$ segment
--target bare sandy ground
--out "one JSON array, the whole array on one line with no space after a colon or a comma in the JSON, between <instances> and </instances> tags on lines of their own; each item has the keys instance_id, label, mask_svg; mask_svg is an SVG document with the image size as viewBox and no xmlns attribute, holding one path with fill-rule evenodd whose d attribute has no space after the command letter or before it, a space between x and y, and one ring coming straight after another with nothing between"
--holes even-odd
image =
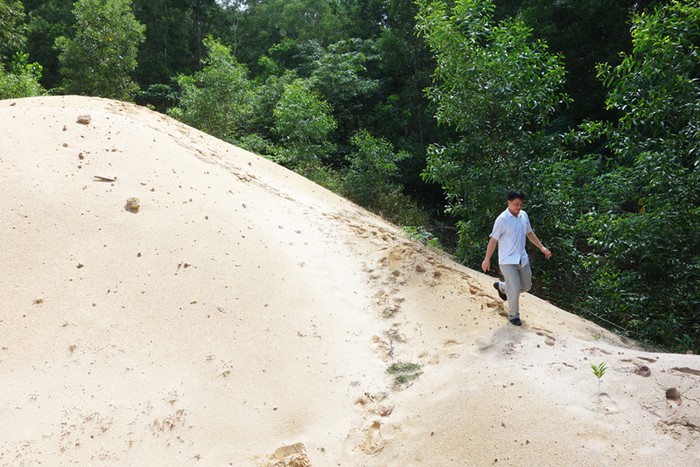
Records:
<instances>
[{"instance_id":1,"label":"bare sandy ground","mask_svg":"<svg viewBox=\"0 0 700 467\"><path fill-rule=\"evenodd\" d=\"M530 295L523 296L523 328L510 326L488 276L463 267L409 239L394 226L277 165L144 108L102 99L74 97L48 97L0 101L0 239L0 465L468 466L628 466L700 466L700 356L649 352ZM419 377L401 385L387 369L413 363ZM590 366L601 362L609 368L599 383ZM136 197L138 209L126 203Z\"/></svg>"}]
</instances>

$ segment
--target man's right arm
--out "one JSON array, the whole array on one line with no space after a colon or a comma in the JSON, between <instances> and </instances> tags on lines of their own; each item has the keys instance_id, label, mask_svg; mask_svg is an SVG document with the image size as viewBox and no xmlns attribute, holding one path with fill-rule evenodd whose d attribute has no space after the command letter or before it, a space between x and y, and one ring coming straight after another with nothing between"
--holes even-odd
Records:
<instances>
[{"instance_id":1,"label":"man's right arm","mask_svg":"<svg viewBox=\"0 0 700 467\"><path fill-rule=\"evenodd\" d=\"M493 254L495 250L497 245L497 241L495 238L491 237L489 241L487 246L485 258L482 264L482 270L487 273L490 269L490 261Z\"/></svg>"}]
</instances>

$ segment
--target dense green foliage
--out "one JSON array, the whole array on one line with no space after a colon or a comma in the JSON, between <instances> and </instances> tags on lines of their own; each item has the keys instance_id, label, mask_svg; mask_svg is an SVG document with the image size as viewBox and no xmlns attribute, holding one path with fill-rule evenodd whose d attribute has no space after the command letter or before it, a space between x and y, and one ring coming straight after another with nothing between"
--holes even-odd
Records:
<instances>
[{"instance_id":1,"label":"dense green foliage","mask_svg":"<svg viewBox=\"0 0 700 467\"><path fill-rule=\"evenodd\" d=\"M608 165L592 184L592 206L580 219L591 249L585 265L590 271L592 286L583 306L610 317L632 331L633 335L680 349L697 347L700 334L700 236L700 171L700 5L676 1L652 14L636 14L632 31L633 52L625 55L620 66L600 65L599 73L609 89L607 105L622 115L613 125L588 124L586 136L605 137L610 153Z\"/></svg>"},{"instance_id":2,"label":"dense green foliage","mask_svg":"<svg viewBox=\"0 0 700 467\"><path fill-rule=\"evenodd\" d=\"M10 67L7 71L0 65L0 99L37 96L43 94L44 90L39 81L41 77L42 66L37 63L28 63L28 54L23 54L17 53Z\"/></svg>"},{"instance_id":3,"label":"dense green foliage","mask_svg":"<svg viewBox=\"0 0 700 467\"><path fill-rule=\"evenodd\" d=\"M204 40L209 53L203 64L203 68L192 76L180 75L177 80L181 90L179 106L170 110L170 114L184 122L224 140L233 140L243 136L248 121L252 118L254 105L253 91L246 67L238 63L232 55L230 49L211 38Z\"/></svg>"},{"instance_id":4,"label":"dense green foliage","mask_svg":"<svg viewBox=\"0 0 700 467\"><path fill-rule=\"evenodd\" d=\"M0 0L0 99L15 97L29 97L43 94L44 90L39 81L42 75L42 66L38 63L29 63L28 54L24 50L27 40L27 33L28 29L25 23L25 14L23 5L19 0L13 1Z\"/></svg>"},{"instance_id":5,"label":"dense green foliage","mask_svg":"<svg viewBox=\"0 0 700 467\"><path fill-rule=\"evenodd\" d=\"M136 20L131 10L131 0L78 0L74 6L75 23L73 27L76 33L71 37L61 36L56 39L56 47L61 51L59 55L60 70L63 77L62 91L71 94L97 95L110 98L130 100L138 88L131 75L137 64L136 59L139 45L144 39L144 26Z\"/></svg>"},{"instance_id":6,"label":"dense green foliage","mask_svg":"<svg viewBox=\"0 0 700 467\"><path fill-rule=\"evenodd\" d=\"M564 82L564 68L558 56L549 54L544 43L530 40L530 29L520 20L504 20L496 24L492 18L493 3L482 1L456 1L453 11L448 13L444 3L422 1L418 19L418 29L433 49L437 58L435 84L427 90L428 97L434 102L438 121L456 128L459 137L451 144L433 144L430 148L424 176L429 180L441 184L448 199L448 212L457 217L460 232L459 255L471 263L478 264L484 252L483 229L494 220L503 207L504 193L511 187L519 187L531 193L532 182L537 178L532 172L541 158L548 158L552 146L551 137L544 132L550 116L568 98L559 90Z\"/></svg>"},{"instance_id":7,"label":"dense green foliage","mask_svg":"<svg viewBox=\"0 0 700 467\"><path fill-rule=\"evenodd\" d=\"M26 42L26 26L24 22L24 8L22 4L19 0L0 0L0 62L5 63L16 53L22 51Z\"/></svg>"},{"instance_id":8,"label":"dense green foliage","mask_svg":"<svg viewBox=\"0 0 700 467\"><path fill-rule=\"evenodd\" d=\"M276 151L278 160L284 164L297 169L303 173L311 173L319 164L320 159L326 154L332 153L333 149L329 140L330 134L336 129L337 125L332 115L332 107L315 92L311 90L303 80L299 79L283 86L283 92L273 111L274 121L273 131L280 143Z\"/></svg>"},{"instance_id":9,"label":"dense green foliage","mask_svg":"<svg viewBox=\"0 0 700 467\"><path fill-rule=\"evenodd\" d=\"M480 264L494 219L505 207L505 191L514 186L527 192L527 209L539 236L555 255L549 262L532 252L536 294L632 337L675 351L700 351L700 292L698 157L700 94L700 14L693 0L303 0L0 0L0 97L18 97L44 93L77 93L137 101L291 168L399 224L413 237L441 246L472 268Z\"/></svg>"}]
</instances>

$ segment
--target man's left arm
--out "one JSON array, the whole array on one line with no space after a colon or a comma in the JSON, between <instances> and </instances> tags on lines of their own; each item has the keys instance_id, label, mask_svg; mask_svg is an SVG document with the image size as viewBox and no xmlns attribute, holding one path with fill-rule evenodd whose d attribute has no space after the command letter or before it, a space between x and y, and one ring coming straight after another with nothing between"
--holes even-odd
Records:
<instances>
[{"instance_id":1,"label":"man's left arm","mask_svg":"<svg viewBox=\"0 0 700 467\"><path fill-rule=\"evenodd\" d=\"M534 245L545 255L546 259L550 259L552 255L549 249L546 248L540 241L534 231L529 231L531 232L527 233L527 237L533 245Z\"/></svg>"}]
</instances>

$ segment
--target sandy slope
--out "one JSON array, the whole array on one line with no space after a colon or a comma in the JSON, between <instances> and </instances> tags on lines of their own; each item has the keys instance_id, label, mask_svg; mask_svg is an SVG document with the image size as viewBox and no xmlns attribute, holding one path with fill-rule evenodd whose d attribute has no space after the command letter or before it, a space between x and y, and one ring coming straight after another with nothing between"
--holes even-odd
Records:
<instances>
[{"instance_id":1,"label":"sandy slope","mask_svg":"<svg viewBox=\"0 0 700 467\"><path fill-rule=\"evenodd\" d=\"M602 329L531 296L524 296L522 329L507 323L488 276L466 269L408 239L393 226L279 166L143 108L101 99L68 96L0 101L0 196L2 200L0 321L0 465L293 465L336 466L559 465L700 465L700 356L650 353L626 344ZM422 375L409 386L397 387L385 370L396 362L420 363ZM610 368L599 387L589 365L602 362ZM131 196L140 200L138 213L124 208ZM90 114L90 124L77 123L78 116Z\"/></svg>"}]
</instances>

